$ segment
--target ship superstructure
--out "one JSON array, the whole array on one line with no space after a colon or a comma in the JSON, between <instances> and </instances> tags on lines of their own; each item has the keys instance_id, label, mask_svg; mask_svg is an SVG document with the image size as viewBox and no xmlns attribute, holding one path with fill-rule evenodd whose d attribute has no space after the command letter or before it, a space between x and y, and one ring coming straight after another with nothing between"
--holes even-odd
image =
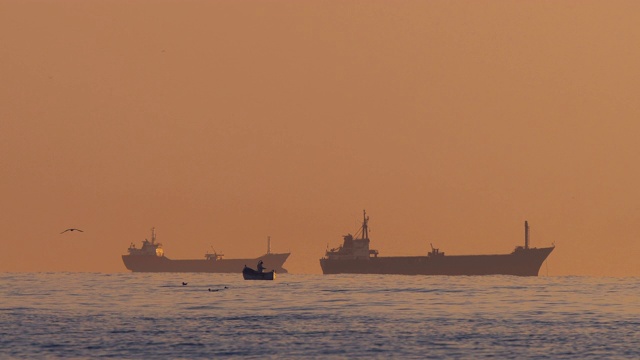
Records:
<instances>
[{"instance_id":1,"label":"ship superstructure","mask_svg":"<svg viewBox=\"0 0 640 360\"><path fill-rule=\"evenodd\" d=\"M151 241L146 239L142 242L142 246L139 250L136 246L132 241L128 250L129 255L134 256L151 256L164 257L164 252L161 243L157 243L156 240L155 228L152 228Z\"/></svg>"}]
</instances>

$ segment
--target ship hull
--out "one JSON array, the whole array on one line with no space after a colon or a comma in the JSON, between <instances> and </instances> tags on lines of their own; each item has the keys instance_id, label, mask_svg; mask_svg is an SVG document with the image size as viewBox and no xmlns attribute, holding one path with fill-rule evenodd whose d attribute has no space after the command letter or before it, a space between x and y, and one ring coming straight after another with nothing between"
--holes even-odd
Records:
<instances>
[{"instance_id":1,"label":"ship hull","mask_svg":"<svg viewBox=\"0 0 640 360\"><path fill-rule=\"evenodd\" d=\"M221 259L173 260L163 256L122 255L122 259L127 269L134 272L177 272L212 273L241 273L245 265L255 265L261 260L263 261L265 268L281 273L287 273L287 270L282 267L290 253L283 253L281 254L266 254L260 257L251 259Z\"/></svg>"},{"instance_id":2,"label":"ship hull","mask_svg":"<svg viewBox=\"0 0 640 360\"><path fill-rule=\"evenodd\" d=\"M362 259L330 259L324 258L319 261L324 274L387 274L410 275L500 275L537 276L541 266L554 247L547 248L537 248L518 251L511 254L497 255L424 256L406 257L374 257Z\"/></svg>"},{"instance_id":3,"label":"ship hull","mask_svg":"<svg viewBox=\"0 0 640 360\"><path fill-rule=\"evenodd\" d=\"M265 272L259 272L250 268L246 267L245 267L243 271L243 276L244 280L275 280L276 276L276 272L272 270L273 271Z\"/></svg>"}]
</instances>

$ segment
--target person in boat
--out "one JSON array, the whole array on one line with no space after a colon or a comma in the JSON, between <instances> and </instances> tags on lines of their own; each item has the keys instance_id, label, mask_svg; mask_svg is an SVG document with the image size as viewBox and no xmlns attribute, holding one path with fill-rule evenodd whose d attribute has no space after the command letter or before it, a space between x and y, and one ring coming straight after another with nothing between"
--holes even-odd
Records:
<instances>
[{"instance_id":1,"label":"person in boat","mask_svg":"<svg viewBox=\"0 0 640 360\"><path fill-rule=\"evenodd\" d=\"M260 260L257 265L257 269L259 273L263 273L263 270L266 268L263 266L263 262L264 261Z\"/></svg>"}]
</instances>

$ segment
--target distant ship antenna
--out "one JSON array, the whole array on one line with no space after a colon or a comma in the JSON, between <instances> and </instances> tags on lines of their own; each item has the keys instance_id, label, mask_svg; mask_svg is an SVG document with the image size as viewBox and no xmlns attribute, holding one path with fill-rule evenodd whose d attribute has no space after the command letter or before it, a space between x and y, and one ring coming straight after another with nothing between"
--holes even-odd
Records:
<instances>
[{"instance_id":1,"label":"distant ship antenna","mask_svg":"<svg viewBox=\"0 0 640 360\"><path fill-rule=\"evenodd\" d=\"M525 221L525 249L529 249L529 226L527 221Z\"/></svg>"},{"instance_id":2,"label":"distant ship antenna","mask_svg":"<svg viewBox=\"0 0 640 360\"><path fill-rule=\"evenodd\" d=\"M271 240L269 235L268 237L268 241L267 254L271 254Z\"/></svg>"},{"instance_id":3,"label":"distant ship antenna","mask_svg":"<svg viewBox=\"0 0 640 360\"><path fill-rule=\"evenodd\" d=\"M362 225L363 233L363 239L369 239L368 234L368 222L369 218L366 215L366 210L363 210L363 227Z\"/></svg>"}]
</instances>

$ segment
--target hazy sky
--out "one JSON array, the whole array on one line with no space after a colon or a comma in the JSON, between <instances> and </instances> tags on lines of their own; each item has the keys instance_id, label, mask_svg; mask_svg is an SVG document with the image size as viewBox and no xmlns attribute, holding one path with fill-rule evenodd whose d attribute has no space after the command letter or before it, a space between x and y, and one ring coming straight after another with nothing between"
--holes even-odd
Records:
<instances>
[{"instance_id":1,"label":"hazy sky","mask_svg":"<svg viewBox=\"0 0 640 360\"><path fill-rule=\"evenodd\" d=\"M285 267L295 273L320 273L319 260L326 248L339 245L343 234L357 231L363 208L371 215L371 245L383 255L426 255L430 243L449 254L507 253L523 243L523 220L530 222L533 246L557 246L539 273L553 275L640 276L640 34L638 1L145 1L48 1L0 0L0 271L126 271L120 257L132 241L139 245L154 226L169 258L201 258L210 245L230 258L259 256L266 251L266 238L271 235L273 252L292 251ZM86 232L58 234L67 227L79 227Z\"/></svg>"}]
</instances>

